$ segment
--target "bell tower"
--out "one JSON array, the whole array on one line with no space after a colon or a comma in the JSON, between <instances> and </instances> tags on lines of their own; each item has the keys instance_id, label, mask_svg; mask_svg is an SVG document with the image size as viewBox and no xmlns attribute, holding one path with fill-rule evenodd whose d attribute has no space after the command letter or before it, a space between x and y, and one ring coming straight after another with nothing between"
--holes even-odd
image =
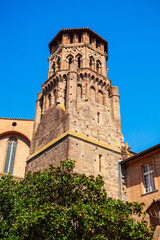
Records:
<instances>
[{"instance_id":1,"label":"bell tower","mask_svg":"<svg viewBox=\"0 0 160 240\"><path fill-rule=\"evenodd\" d=\"M107 78L108 42L90 29L88 28L77 28L73 29L61 29L49 44L50 53L49 62L48 78L42 85L42 92L38 93L35 116L34 131L31 146L30 155L27 161L26 171L32 171L43 170L50 165L58 165L60 161L69 158L76 160L76 170L82 173L95 175L101 174L104 178L108 195L115 198L119 198L118 171L118 162L121 158L121 148L123 145L123 136L121 132L121 125L118 87L111 86L111 80Z\"/></svg>"}]
</instances>

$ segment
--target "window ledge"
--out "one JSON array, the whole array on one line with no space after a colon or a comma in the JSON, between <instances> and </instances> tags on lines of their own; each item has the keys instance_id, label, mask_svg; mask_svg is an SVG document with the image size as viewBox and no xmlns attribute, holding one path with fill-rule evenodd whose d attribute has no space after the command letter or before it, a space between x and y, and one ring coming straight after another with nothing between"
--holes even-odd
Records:
<instances>
[{"instance_id":1,"label":"window ledge","mask_svg":"<svg viewBox=\"0 0 160 240\"><path fill-rule=\"evenodd\" d=\"M143 196L154 193L158 191L158 189L154 190L150 192L144 193L140 196Z\"/></svg>"}]
</instances>

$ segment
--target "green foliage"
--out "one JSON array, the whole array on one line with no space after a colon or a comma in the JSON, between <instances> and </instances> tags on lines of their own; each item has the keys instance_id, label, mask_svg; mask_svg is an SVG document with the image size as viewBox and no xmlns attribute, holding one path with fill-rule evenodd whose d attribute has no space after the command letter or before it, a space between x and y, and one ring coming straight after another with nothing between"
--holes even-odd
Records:
<instances>
[{"instance_id":1,"label":"green foliage","mask_svg":"<svg viewBox=\"0 0 160 240\"><path fill-rule=\"evenodd\" d=\"M88 176L74 172L75 162L69 159L65 161L62 161L60 167L55 168L51 167L43 172L28 173L25 179L21 181L14 180L11 176L3 176L0 180L0 239L29 240L53 239L58 240L102 240L106 239L111 240L128 240L132 239L141 240L148 240L152 239L152 233L149 229L144 218L143 208L143 204L124 202L107 198L103 180L100 175L96 177L92 176ZM141 221L136 221L132 218L134 215L141 216Z\"/></svg>"}]
</instances>

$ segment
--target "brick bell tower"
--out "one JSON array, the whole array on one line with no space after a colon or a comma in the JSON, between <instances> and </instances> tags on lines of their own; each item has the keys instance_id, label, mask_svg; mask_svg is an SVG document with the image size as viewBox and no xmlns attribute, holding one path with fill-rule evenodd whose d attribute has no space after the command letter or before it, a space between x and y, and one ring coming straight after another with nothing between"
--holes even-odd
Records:
<instances>
[{"instance_id":1,"label":"brick bell tower","mask_svg":"<svg viewBox=\"0 0 160 240\"><path fill-rule=\"evenodd\" d=\"M123 136L121 132L121 124L118 87L111 86L111 80L107 78L107 71L106 62L108 58L108 42L90 29L88 28L76 28L74 29L61 29L49 44L50 56L48 59L49 63L48 79L42 85L42 92L38 93L35 116L34 130L30 153L27 163L26 171L32 171L43 170L50 165L58 165L60 161L69 158L76 160L76 170L82 173L95 175L100 174L104 177L107 192L110 197L119 198L118 162L121 158L121 149L123 145Z\"/></svg>"}]
</instances>

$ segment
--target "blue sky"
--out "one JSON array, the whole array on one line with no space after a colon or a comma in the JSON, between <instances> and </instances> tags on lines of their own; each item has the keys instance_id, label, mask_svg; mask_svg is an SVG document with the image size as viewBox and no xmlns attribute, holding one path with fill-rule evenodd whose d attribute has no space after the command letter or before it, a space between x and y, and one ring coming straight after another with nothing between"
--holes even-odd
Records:
<instances>
[{"instance_id":1,"label":"blue sky","mask_svg":"<svg viewBox=\"0 0 160 240\"><path fill-rule=\"evenodd\" d=\"M122 0L81 1L74 1L28 0L19 1L0 0L0 78L1 82L0 103L0 117L30 118L34 118L36 95L41 89L41 84L47 79L48 63L47 59L49 55L48 44L61 28L84 27L88 27L99 34L109 42L108 76L112 81L112 85L119 86L120 95L122 130L125 140L131 146L133 151L139 152L160 142L160 54L160 1L156 0L148 1L136 0L132 1Z\"/></svg>"}]
</instances>

